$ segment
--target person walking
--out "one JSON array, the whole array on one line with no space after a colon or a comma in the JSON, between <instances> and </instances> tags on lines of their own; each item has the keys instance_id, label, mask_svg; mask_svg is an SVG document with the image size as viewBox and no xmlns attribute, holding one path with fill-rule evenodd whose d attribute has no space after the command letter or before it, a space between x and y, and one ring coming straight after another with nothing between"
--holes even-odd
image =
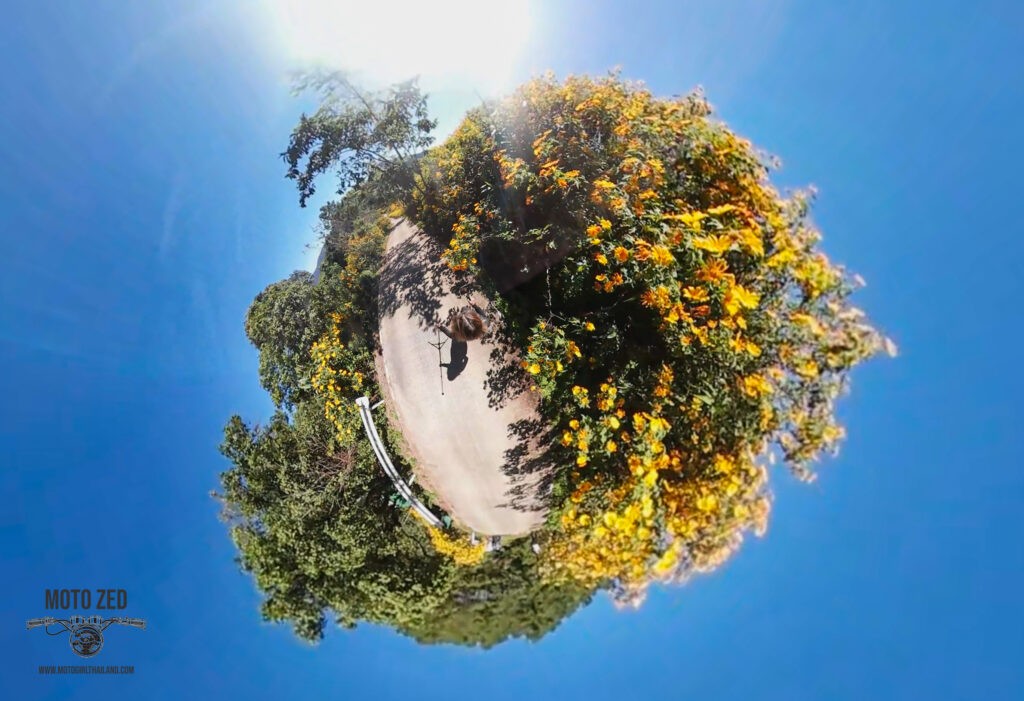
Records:
<instances>
[{"instance_id":1,"label":"person walking","mask_svg":"<svg viewBox=\"0 0 1024 701\"><path fill-rule=\"evenodd\" d=\"M473 302L456 311L450 311L448 325L436 324L437 329L456 342L466 342L479 339L486 335L490 329L486 312Z\"/></svg>"}]
</instances>

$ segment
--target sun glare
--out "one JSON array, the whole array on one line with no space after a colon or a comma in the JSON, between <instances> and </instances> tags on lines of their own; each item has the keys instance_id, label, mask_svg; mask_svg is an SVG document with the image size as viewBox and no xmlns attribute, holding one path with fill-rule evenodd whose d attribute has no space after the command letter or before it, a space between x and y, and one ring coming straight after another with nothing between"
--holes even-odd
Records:
<instances>
[{"instance_id":1,"label":"sun glare","mask_svg":"<svg viewBox=\"0 0 1024 701\"><path fill-rule=\"evenodd\" d=\"M493 3L470 0L436 0L416 2L405 0L347 0L335 2L328 0L268 0L266 4L271 31L290 62L350 70L369 82L391 82L419 75L426 86L473 88L485 93L502 89L509 85L525 49L531 28L530 2Z\"/></svg>"}]
</instances>

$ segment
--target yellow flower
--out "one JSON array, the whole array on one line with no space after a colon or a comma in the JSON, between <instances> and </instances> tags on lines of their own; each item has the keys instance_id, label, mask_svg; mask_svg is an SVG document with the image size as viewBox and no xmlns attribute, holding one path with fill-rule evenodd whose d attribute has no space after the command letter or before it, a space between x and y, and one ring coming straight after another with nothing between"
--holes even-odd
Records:
<instances>
[{"instance_id":1,"label":"yellow flower","mask_svg":"<svg viewBox=\"0 0 1024 701\"><path fill-rule=\"evenodd\" d=\"M709 512L714 511L717 507L718 501L714 494L706 494L698 498L697 503L697 508L702 511Z\"/></svg>"},{"instance_id":2,"label":"yellow flower","mask_svg":"<svg viewBox=\"0 0 1024 701\"><path fill-rule=\"evenodd\" d=\"M674 569L678 561L678 556L677 552L674 548L670 548L658 559L653 568L654 573L659 576L664 576Z\"/></svg>"},{"instance_id":3,"label":"yellow flower","mask_svg":"<svg viewBox=\"0 0 1024 701\"><path fill-rule=\"evenodd\" d=\"M625 262L629 257L629 251L625 248L621 246L617 246L614 250L613 254L615 258L619 262Z\"/></svg>"},{"instance_id":4,"label":"yellow flower","mask_svg":"<svg viewBox=\"0 0 1024 701\"><path fill-rule=\"evenodd\" d=\"M596 327L595 326L592 322L588 321L585 324L585 329L590 332L594 331Z\"/></svg>"},{"instance_id":5,"label":"yellow flower","mask_svg":"<svg viewBox=\"0 0 1024 701\"><path fill-rule=\"evenodd\" d=\"M822 324L810 314L795 312L790 315L791 320L799 325L807 327L816 336L824 335L825 330Z\"/></svg>"},{"instance_id":6,"label":"yellow flower","mask_svg":"<svg viewBox=\"0 0 1024 701\"><path fill-rule=\"evenodd\" d=\"M582 467L586 466L588 462L588 457L585 455L580 455L576 461L577 466Z\"/></svg>"},{"instance_id":7,"label":"yellow flower","mask_svg":"<svg viewBox=\"0 0 1024 701\"><path fill-rule=\"evenodd\" d=\"M707 210L707 214L713 216L717 216L729 212L733 211L737 209L734 205L729 204L725 204Z\"/></svg>"},{"instance_id":8,"label":"yellow flower","mask_svg":"<svg viewBox=\"0 0 1024 701\"><path fill-rule=\"evenodd\" d=\"M758 294L748 290L739 285L734 285L728 290L723 301L727 311L730 316L736 315L742 308L752 309L756 307L760 298Z\"/></svg>"},{"instance_id":9,"label":"yellow flower","mask_svg":"<svg viewBox=\"0 0 1024 701\"><path fill-rule=\"evenodd\" d=\"M714 466L716 470L724 474L728 474L732 472L735 466L731 459L721 454L716 454L714 461Z\"/></svg>"},{"instance_id":10,"label":"yellow flower","mask_svg":"<svg viewBox=\"0 0 1024 701\"><path fill-rule=\"evenodd\" d=\"M611 229L611 223L608 219L603 218L599 220L599 224L603 230L607 231Z\"/></svg>"},{"instance_id":11,"label":"yellow flower","mask_svg":"<svg viewBox=\"0 0 1024 701\"><path fill-rule=\"evenodd\" d=\"M760 299L760 295L739 285L736 285L731 289L740 305L748 309L754 309L757 305Z\"/></svg>"},{"instance_id":12,"label":"yellow flower","mask_svg":"<svg viewBox=\"0 0 1024 701\"><path fill-rule=\"evenodd\" d=\"M763 256L765 252L762 238L758 232L749 228L745 228L739 232L739 240L742 245L758 257Z\"/></svg>"},{"instance_id":13,"label":"yellow flower","mask_svg":"<svg viewBox=\"0 0 1024 701\"><path fill-rule=\"evenodd\" d=\"M811 378L817 377L819 373L819 369L817 363L811 359L807 359L807 360L799 364L795 369L797 373L804 377Z\"/></svg>"},{"instance_id":14,"label":"yellow flower","mask_svg":"<svg viewBox=\"0 0 1024 701\"><path fill-rule=\"evenodd\" d=\"M614 440L608 440L606 444L606 450L610 453L614 453L617 449L617 445Z\"/></svg>"},{"instance_id":15,"label":"yellow flower","mask_svg":"<svg viewBox=\"0 0 1024 701\"><path fill-rule=\"evenodd\" d=\"M608 260L605 254L599 252L594 255L594 259L601 265L607 265Z\"/></svg>"},{"instance_id":16,"label":"yellow flower","mask_svg":"<svg viewBox=\"0 0 1024 701\"><path fill-rule=\"evenodd\" d=\"M687 226L698 230L702 227L700 221L708 216L702 212L688 212L681 215L677 215L679 220Z\"/></svg>"},{"instance_id":17,"label":"yellow flower","mask_svg":"<svg viewBox=\"0 0 1024 701\"><path fill-rule=\"evenodd\" d=\"M535 362L530 365L528 369L530 373L535 375L540 373L541 369L540 365Z\"/></svg>"},{"instance_id":18,"label":"yellow flower","mask_svg":"<svg viewBox=\"0 0 1024 701\"><path fill-rule=\"evenodd\" d=\"M644 431L647 423L646 416L642 413L637 413L633 415L633 421L634 429L638 434Z\"/></svg>"},{"instance_id":19,"label":"yellow flower","mask_svg":"<svg viewBox=\"0 0 1024 701\"><path fill-rule=\"evenodd\" d=\"M653 433L663 433L668 431L670 427L669 421L662 417L650 417L650 427Z\"/></svg>"},{"instance_id":20,"label":"yellow flower","mask_svg":"<svg viewBox=\"0 0 1024 701\"><path fill-rule=\"evenodd\" d=\"M692 239L692 245L696 248L716 254L721 254L730 248L732 244L732 240L728 236L720 235L716 236L711 235Z\"/></svg>"},{"instance_id":21,"label":"yellow flower","mask_svg":"<svg viewBox=\"0 0 1024 701\"><path fill-rule=\"evenodd\" d=\"M824 428L822 432L822 437L825 443L830 444L844 437L845 436L845 432L843 428L835 425L829 425Z\"/></svg>"},{"instance_id":22,"label":"yellow flower","mask_svg":"<svg viewBox=\"0 0 1024 701\"><path fill-rule=\"evenodd\" d=\"M655 264L665 266L669 265L675 261L675 259L671 252L666 247L659 245L651 246L651 258Z\"/></svg>"},{"instance_id":23,"label":"yellow flower","mask_svg":"<svg viewBox=\"0 0 1024 701\"><path fill-rule=\"evenodd\" d=\"M598 236L601 232L601 227L596 224L587 227L586 233L590 237L594 237Z\"/></svg>"},{"instance_id":24,"label":"yellow flower","mask_svg":"<svg viewBox=\"0 0 1024 701\"><path fill-rule=\"evenodd\" d=\"M753 376L744 377L742 381L742 388L745 394L755 398L772 393L772 387L765 378L760 375L751 375Z\"/></svg>"}]
</instances>

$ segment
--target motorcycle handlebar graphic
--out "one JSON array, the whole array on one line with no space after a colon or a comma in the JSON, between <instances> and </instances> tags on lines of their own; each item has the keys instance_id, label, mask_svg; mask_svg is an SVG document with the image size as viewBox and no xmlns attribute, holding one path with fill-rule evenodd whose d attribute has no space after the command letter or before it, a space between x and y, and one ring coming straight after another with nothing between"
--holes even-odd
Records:
<instances>
[{"instance_id":1,"label":"motorcycle handlebar graphic","mask_svg":"<svg viewBox=\"0 0 1024 701\"><path fill-rule=\"evenodd\" d=\"M144 630L146 625L144 619L136 618L117 617L115 618L107 619L107 623L116 623L133 627Z\"/></svg>"},{"instance_id":2,"label":"motorcycle handlebar graphic","mask_svg":"<svg viewBox=\"0 0 1024 701\"><path fill-rule=\"evenodd\" d=\"M48 617L30 619L25 623L28 630L39 627L47 627L51 625L58 624L67 629L69 625L82 624L86 624L97 625L104 629L110 625L115 624L127 625L138 629L145 630L146 625L144 619L139 618L117 617L106 619L97 616L86 619L80 616L75 616L75 620L59 619Z\"/></svg>"},{"instance_id":3,"label":"motorcycle handlebar graphic","mask_svg":"<svg viewBox=\"0 0 1024 701\"><path fill-rule=\"evenodd\" d=\"M127 617L113 617L105 619L98 615L86 617L81 615L73 615L66 619L60 619L48 616L26 620L26 626L28 630L42 626L48 635L55 636L65 632L69 633L68 641L73 652L80 657L91 658L100 652L104 643L104 633L110 625L118 624L145 630L146 624L144 619ZM53 631L48 630L50 625L59 625L60 629Z\"/></svg>"},{"instance_id":4,"label":"motorcycle handlebar graphic","mask_svg":"<svg viewBox=\"0 0 1024 701\"><path fill-rule=\"evenodd\" d=\"M37 627L46 626L56 623L56 619L49 617L43 618L36 618L28 620L26 625L29 630Z\"/></svg>"}]
</instances>

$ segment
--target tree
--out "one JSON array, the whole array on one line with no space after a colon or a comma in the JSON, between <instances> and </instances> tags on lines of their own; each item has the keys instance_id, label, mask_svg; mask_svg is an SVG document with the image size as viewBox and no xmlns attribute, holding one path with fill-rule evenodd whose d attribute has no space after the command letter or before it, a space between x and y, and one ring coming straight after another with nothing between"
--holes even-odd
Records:
<instances>
[{"instance_id":1,"label":"tree","mask_svg":"<svg viewBox=\"0 0 1024 701\"><path fill-rule=\"evenodd\" d=\"M310 364L310 347L330 326L330 314L344 305L346 292L334 267L326 265L318 285L313 283L312 274L298 270L284 280L271 284L257 295L249 309L245 321L246 335L259 352L259 374L262 386L268 391L277 406L289 408L309 395L312 368Z\"/></svg>"},{"instance_id":2,"label":"tree","mask_svg":"<svg viewBox=\"0 0 1024 701\"><path fill-rule=\"evenodd\" d=\"M549 582L538 576L538 557L532 552L529 538L521 538L488 555L484 561L475 567L461 567L456 570L449 587L446 600L434 610L426 626L409 631L417 640L427 643L452 643L489 648L510 638L521 637L535 642L556 628L560 622L590 601L593 589L571 583Z\"/></svg>"},{"instance_id":3,"label":"tree","mask_svg":"<svg viewBox=\"0 0 1024 701\"><path fill-rule=\"evenodd\" d=\"M378 177L382 188L392 197L408 193L414 186L414 172L417 154L430 145L436 121L429 118L424 94L420 91L415 79L395 84L384 90L372 91L357 87L344 73L333 71L318 71L301 76L295 91L313 90L320 95L321 104L312 116L302 115L291 136L289 147L282 155L288 165L287 177L296 181L301 207L315 193L315 178L333 168L337 172L339 194L364 181L373 174Z\"/></svg>"},{"instance_id":4,"label":"tree","mask_svg":"<svg viewBox=\"0 0 1024 701\"><path fill-rule=\"evenodd\" d=\"M366 621L402 628L425 625L431 609L443 601L452 565L431 547L427 534L410 516L388 503L394 488L378 466L366 441L340 447L334 443L334 433L317 405L308 402L298 405L293 417L278 411L266 426L249 427L237 415L228 422L221 450L233 466L221 475L223 509L244 570L253 573L257 585L266 597L261 609L266 620L291 622L298 636L313 641L322 636L326 615L331 614L344 626Z\"/></svg>"}]
</instances>

